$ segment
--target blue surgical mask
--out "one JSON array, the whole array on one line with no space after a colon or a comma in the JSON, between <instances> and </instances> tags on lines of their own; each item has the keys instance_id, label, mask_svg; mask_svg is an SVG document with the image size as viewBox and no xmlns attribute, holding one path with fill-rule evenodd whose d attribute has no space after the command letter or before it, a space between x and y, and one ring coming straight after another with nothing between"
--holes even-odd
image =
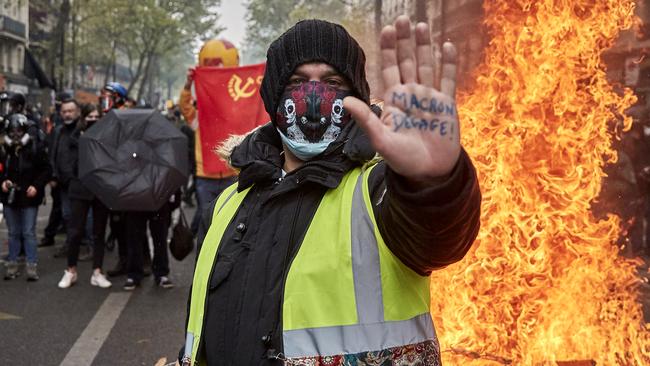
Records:
<instances>
[{"instance_id":1,"label":"blue surgical mask","mask_svg":"<svg viewBox=\"0 0 650 366\"><path fill-rule=\"evenodd\" d=\"M325 141L313 143L309 142L299 142L292 140L288 138L278 129L280 135L283 142L292 153L301 160L306 161L310 160L314 157L324 152L329 145L333 141Z\"/></svg>"}]
</instances>

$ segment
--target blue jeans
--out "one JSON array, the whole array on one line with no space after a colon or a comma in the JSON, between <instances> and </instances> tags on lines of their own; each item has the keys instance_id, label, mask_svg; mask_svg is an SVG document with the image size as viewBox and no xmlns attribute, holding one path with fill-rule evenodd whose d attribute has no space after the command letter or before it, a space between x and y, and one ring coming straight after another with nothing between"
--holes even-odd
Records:
<instances>
[{"instance_id":1,"label":"blue jeans","mask_svg":"<svg viewBox=\"0 0 650 366\"><path fill-rule=\"evenodd\" d=\"M197 210L195 214L195 218L197 227L192 229L198 229L198 224L201 218L200 216L204 210L208 208L210 203L215 200L222 191L236 181L236 176L217 179L196 178L195 187L196 185L197 206Z\"/></svg>"},{"instance_id":2,"label":"blue jeans","mask_svg":"<svg viewBox=\"0 0 650 366\"><path fill-rule=\"evenodd\" d=\"M20 252L21 244L24 244L27 263L37 264L37 250L36 225L38 206L18 207L4 206L4 212L9 233L9 261L16 261Z\"/></svg>"}]
</instances>

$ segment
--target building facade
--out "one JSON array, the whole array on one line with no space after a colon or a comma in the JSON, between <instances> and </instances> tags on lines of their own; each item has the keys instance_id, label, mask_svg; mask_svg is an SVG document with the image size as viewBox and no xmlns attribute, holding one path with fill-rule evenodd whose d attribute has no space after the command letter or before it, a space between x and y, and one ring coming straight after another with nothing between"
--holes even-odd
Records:
<instances>
[{"instance_id":1,"label":"building facade","mask_svg":"<svg viewBox=\"0 0 650 366\"><path fill-rule=\"evenodd\" d=\"M413 19L415 15L416 11L415 6L416 0L383 0L382 3L382 12L383 18L382 20L384 24L389 24L393 22L398 16L404 14L409 15Z\"/></svg>"},{"instance_id":2,"label":"building facade","mask_svg":"<svg viewBox=\"0 0 650 366\"><path fill-rule=\"evenodd\" d=\"M487 30L483 25L483 0L432 0L427 2L427 18L431 29L435 53L439 59L442 44L448 40L454 43L458 51L458 83L460 87L472 82L472 72L483 60L484 50L489 41Z\"/></svg>"},{"instance_id":3,"label":"building facade","mask_svg":"<svg viewBox=\"0 0 650 366\"><path fill-rule=\"evenodd\" d=\"M29 90L29 79L23 74L25 57L25 50L28 45L29 25L29 0L15 0L13 1L0 1L0 89L3 89L28 94Z\"/></svg>"},{"instance_id":4,"label":"building facade","mask_svg":"<svg viewBox=\"0 0 650 366\"><path fill-rule=\"evenodd\" d=\"M440 60L442 43L447 40L452 41L458 50L458 80L461 87L472 80L471 76L474 69L483 60L483 51L489 40L486 29L483 25L483 0L384 0L381 1L382 25L392 24L399 15L405 14L409 16L413 22L425 22L429 24L433 41L435 59Z\"/></svg>"}]
</instances>

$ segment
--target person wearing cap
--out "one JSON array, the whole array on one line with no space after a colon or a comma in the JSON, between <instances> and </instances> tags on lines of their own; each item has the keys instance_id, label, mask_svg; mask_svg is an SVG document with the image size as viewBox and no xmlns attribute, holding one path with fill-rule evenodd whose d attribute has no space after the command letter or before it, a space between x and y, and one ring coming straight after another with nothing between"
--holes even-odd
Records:
<instances>
[{"instance_id":1,"label":"person wearing cap","mask_svg":"<svg viewBox=\"0 0 650 366\"><path fill-rule=\"evenodd\" d=\"M460 126L455 106L456 49L450 42L443 46L440 86L434 84L435 65L427 23L416 24L414 41L409 18L404 16L382 30L380 39L384 95L383 111L370 104L370 91L365 75L365 52L342 26L320 20L302 20L269 45L261 95L272 122L222 147L232 166L240 170L238 182L225 190L215 202L211 216L203 219L204 234L197 260L188 307L185 345L179 356L181 365L322 365L399 364L440 365L440 348L430 313L429 274L464 258L478 233L481 196L473 163L460 144Z\"/></svg>"},{"instance_id":2,"label":"person wearing cap","mask_svg":"<svg viewBox=\"0 0 650 366\"><path fill-rule=\"evenodd\" d=\"M24 245L26 257L25 273L28 281L35 281L39 279L37 268L38 257L37 252L36 223L38 208L44 198L44 188L50 177L51 171L45 147L34 140L28 132L30 125L27 117L20 113L14 113L6 119L4 126L5 137L3 142L6 150L6 155L2 164L4 168L0 175L0 196L9 232L9 255L6 265L5 280L14 279L20 275L17 259L22 245Z\"/></svg>"},{"instance_id":3,"label":"person wearing cap","mask_svg":"<svg viewBox=\"0 0 650 366\"><path fill-rule=\"evenodd\" d=\"M31 108L27 108L26 99L24 94L17 92L2 92L0 95L0 120L4 126L12 120L18 120L12 116L21 115L18 119L25 122L22 126L27 136L23 137L29 141L28 148L32 149L31 157L38 155L40 150L45 148L46 142L46 135L39 127L40 118L35 118L36 116L32 112ZM24 254L25 245L23 245L20 254ZM25 240L23 237L22 241L24 244ZM11 144L6 145L10 146Z\"/></svg>"},{"instance_id":4,"label":"person wearing cap","mask_svg":"<svg viewBox=\"0 0 650 366\"><path fill-rule=\"evenodd\" d=\"M38 120L34 118L32 111L26 108L26 98L24 94L15 92L2 92L0 95L0 121L4 119L8 120L14 114L21 114L27 118L27 132L32 136L30 137L35 138L41 142L45 139L44 134L39 134Z\"/></svg>"},{"instance_id":5,"label":"person wearing cap","mask_svg":"<svg viewBox=\"0 0 650 366\"><path fill-rule=\"evenodd\" d=\"M194 80L194 68L189 68L186 81L179 98L179 107L183 116L187 123L195 132L194 156L193 160L195 168L193 177L197 200L197 208L191 224L193 232L197 232L202 213L208 206L224 189L235 181L235 172L231 170L217 173L206 172L204 168L202 146L211 143L202 139L199 127L198 116L191 90ZM214 39L206 41L199 52L199 66L206 67L235 67L239 65L239 54L237 48L229 41L222 39Z\"/></svg>"},{"instance_id":6,"label":"person wearing cap","mask_svg":"<svg viewBox=\"0 0 650 366\"><path fill-rule=\"evenodd\" d=\"M9 104L9 115L13 114L18 113L24 114L24 111L26 103L26 99L23 93L11 93L8 100Z\"/></svg>"},{"instance_id":7,"label":"person wearing cap","mask_svg":"<svg viewBox=\"0 0 650 366\"><path fill-rule=\"evenodd\" d=\"M127 271L130 245L128 243L126 223L126 214L123 212L111 212L110 221L111 236L117 244L118 254L118 261L113 268L107 271L108 277L113 277L125 275ZM99 102L100 107L104 113L108 113L112 109L120 110L129 108L130 99L126 88L118 82L108 82L101 91ZM137 242L133 237L130 240ZM135 247L141 244L134 244Z\"/></svg>"},{"instance_id":8,"label":"person wearing cap","mask_svg":"<svg viewBox=\"0 0 650 366\"><path fill-rule=\"evenodd\" d=\"M116 238L119 258L114 268L106 272L109 277L128 275L123 288L130 291L137 287L144 276L151 274L151 258L146 235L146 223L141 212L134 211L122 212L112 211L110 221L111 235ZM114 109L119 110L135 107L135 101L128 97L128 91L119 82L109 82L102 90L100 98L100 106L105 114ZM167 277L168 269L163 269L160 273L156 273L156 281L163 287L169 288L173 285Z\"/></svg>"},{"instance_id":9,"label":"person wearing cap","mask_svg":"<svg viewBox=\"0 0 650 366\"><path fill-rule=\"evenodd\" d=\"M9 116L11 114L11 110L10 99L13 94L13 92L7 91L1 91L0 94L0 122L4 123L4 118Z\"/></svg>"},{"instance_id":10,"label":"person wearing cap","mask_svg":"<svg viewBox=\"0 0 650 366\"><path fill-rule=\"evenodd\" d=\"M105 113L109 112L112 109L120 109L127 108L126 103L129 101L127 89L118 82L108 82L101 91L101 95L99 99L99 103L102 110Z\"/></svg>"},{"instance_id":11,"label":"person wearing cap","mask_svg":"<svg viewBox=\"0 0 650 366\"><path fill-rule=\"evenodd\" d=\"M0 92L0 122L4 118L8 119L8 117L15 113L23 113L26 102L25 96L21 93L19 93L8 91Z\"/></svg>"}]
</instances>

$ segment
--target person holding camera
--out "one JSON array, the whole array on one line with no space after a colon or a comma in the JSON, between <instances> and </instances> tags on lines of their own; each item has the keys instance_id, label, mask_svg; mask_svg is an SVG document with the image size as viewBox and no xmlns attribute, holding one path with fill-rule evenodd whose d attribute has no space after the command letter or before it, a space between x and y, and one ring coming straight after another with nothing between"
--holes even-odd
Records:
<instances>
[{"instance_id":1,"label":"person holding camera","mask_svg":"<svg viewBox=\"0 0 650 366\"><path fill-rule=\"evenodd\" d=\"M6 153L3 163L4 168L1 174L1 190L0 199L4 205L4 212L9 233L9 259L6 265L5 279L14 279L20 274L17 259L21 246L21 238L25 248L27 281L38 281L36 225L38 206L42 203L44 195L44 188L51 175L51 169L44 144L40 144L28 133L29 121L25 115L17 113L10 116L5 122L4 126L5 134L4 141Z\"/></svg>"}]
</instances>

